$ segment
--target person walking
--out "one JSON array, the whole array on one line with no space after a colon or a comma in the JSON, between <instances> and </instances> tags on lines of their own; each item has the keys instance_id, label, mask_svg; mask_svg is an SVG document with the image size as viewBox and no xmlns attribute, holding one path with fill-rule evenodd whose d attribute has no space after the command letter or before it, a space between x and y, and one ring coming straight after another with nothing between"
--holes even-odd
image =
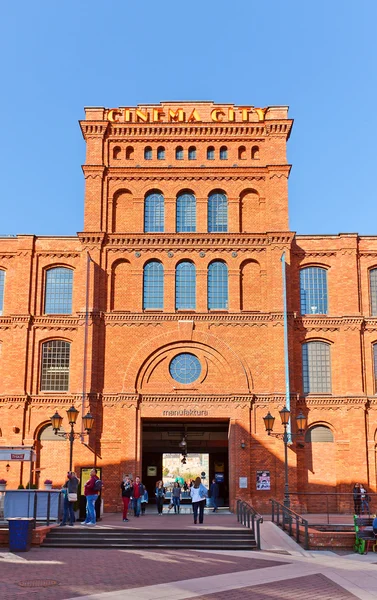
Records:
<instances>
[{"instance_id":1,"label":"person walking","mask_svg":"<svg viewBox=\"0 0 377 600\"><path fill-rule=\"evenodd\" d=\"M147 490L145 487L144 492L144 494L141 499L141 515L145 515L146 507L149 499Z\"/></svg>"},{"instance_id":2,"label":"person walking","mask_svg":"<svg viewBox=\"0 0 377 600\"><path fill-rule=\"evenodd\" d=\"M140 515L141 507L141 498L143 497L145 489L144 485L141 483L140 478L138 475L135 479L135 483L133 485L132 494L134 514L137 519Z\"/></svg>"},{"instance_id":3,"label":"person walking","mask_svg":"<svg viewBox=\"0 0 377 600\"><path fill-rule=\"evenodd\" d=\"M120 485L122 495L123 509L123 522L129 522L128 515L128 510L133 488L130 478L124 474L122 483Z\"/></svg>"},{"instance_id":4,"label":"person walking","mask_svg":"<svg viewBox=\"0 0 377 600\"><path fill-rule=\"evenodd\" d=\"M75 521L74 508L74 504L77 500L77 495L79 480L74 472L67 472L67 480L63 487L64 487L64 496L63 519L59 526L66 526L68 517L69 515L69 525L73 526Z\"/></svg>"},{"instance_id":5,"label":"person walking","mask_svg":"<svg viewBox=\"0 0 377 600\"><path fill-rule=\"evenodd\" d=\"M212 501L213 508L213 512L217 512L218 508L218 506L219 486L214 478L212 481L209 492L209 494L208 494Z\"/></svg>"},{"instance_id":6,"label":"person walking","mask_svg":"<svg viewBox=\"0 0 377 600\"><path fill-rule=\"evenodd\" d=\"M179 482L175 481L173 486L172 493L172 502L174 509L174 513L178 513L179 515L180 509L181 492L181 488L178 483Z\"/></svg>"},{"instance_id":7,"label":"person walking","mask_svg":"<svg viewBox=\"0 0 377 600\"><path fill-rule=\"evenodd\" d=\"M359 516L361 512L361 496L360 485L359 483L355 483L353 490L354 511L355 514Z\"/></svg>"},{"instance_id":8,"label":"person walking","mask_svg":"<svg viewBox=\"0 0 377 600\"><path fill-rule=\"evenodd\" d=\"M159 515L162 515L163 511L163 507L166 491L164 487L163 482L162 480L161 480L157 482L155 491L157 510Z\"/></svg>"},{"instance_id":9,"label":"person walking","mask_svg":"<svg viewBox=\"0 0 377 600\"><path fill-rule=\"evenodd\" d=\"M369 499L368 495L367 490L363 485L360 486L361 504L361 512L362 514L367 513L369 513Z\"/></svg>"},{"instance_id":10,"label":"person walking","mask_svg":"<svg viewBox=\"0 0 377 600\"><path fill-rule=\"evenodd\" d=\"M95 504L98 497L99 492L96 488L96 482L100 480L97 475L97 471L94 467L90 472L90 479L86 483L84 487L84 494L86 498L86 519L81 523L82 525L95 526L96 524L96 517Z\"/></svg>"},{"instance_id":11,"label":"person walking","mask_svg":"<svg viewBox=\"0 0 377 600\"><path fill-rule=\"evenodd\" d=\"M200 476L196 478L190 490L190 494L192 501L193 512L194 520L194 524L197 524L198 514L199 512L199 524L202 524L204 519L204 510L206 502L206 497L208 497L208 491L206 487L202 484Z\"/></svg>"}]
</instances>

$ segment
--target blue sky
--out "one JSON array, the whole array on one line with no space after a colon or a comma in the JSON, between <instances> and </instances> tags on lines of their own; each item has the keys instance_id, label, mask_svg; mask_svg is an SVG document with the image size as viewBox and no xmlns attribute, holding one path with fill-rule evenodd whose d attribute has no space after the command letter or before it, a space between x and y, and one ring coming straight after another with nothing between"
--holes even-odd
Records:
<instances>
[{"instance_id":1,"label":"blue sky","mask_svg":"<svg viewBox=\"0 0 377 600\"><path fill-rule=\"evenodd\" d=\"M376 203L377 83L377 4L374 0L340 1L271 0L267 3L241 0L235 3L218 0L196 1L131 2L116 0L67 0L61 2L21 0L17 3L3 3L1 10L2 32L0 43L2 90L0 97L2 117L0 234L32 233L44 235L73 235L83 228L83 180L81 165L84 161L85 147L77 121L84 117L84 105L113 107L171 100L208 100L258 106L281 104L290 106L290 115L295 121L288 147L289 160L293 167L290 179L290 228L302 234L350 232L377 235Z\"/></svg>"}]
</instances>

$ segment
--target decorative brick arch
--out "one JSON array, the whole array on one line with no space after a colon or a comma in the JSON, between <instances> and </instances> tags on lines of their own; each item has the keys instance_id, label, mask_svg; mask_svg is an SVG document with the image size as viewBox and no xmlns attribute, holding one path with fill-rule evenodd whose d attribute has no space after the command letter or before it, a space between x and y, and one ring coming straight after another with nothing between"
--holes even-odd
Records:
<instances>
[{"instance_id":1,"label":"decorative brick arch","mask_svg":"<svg viewBox=\"0 0 377 600\"><path fill-rule=\"evenodd\" d=\"M135 350L133 356L126 369L123 382L123 393L140 392L143 385L156 364L160 362L173 351L191 352L200 351L225 368L227 376L231 379L228 386L235 393L247 394L252 390L253 384L250 369L243 359L227 344L213 334L196 331L191 326L191 322L187 322L177 329L172 330L141 343Z\"/></svg>"}]
</instances>

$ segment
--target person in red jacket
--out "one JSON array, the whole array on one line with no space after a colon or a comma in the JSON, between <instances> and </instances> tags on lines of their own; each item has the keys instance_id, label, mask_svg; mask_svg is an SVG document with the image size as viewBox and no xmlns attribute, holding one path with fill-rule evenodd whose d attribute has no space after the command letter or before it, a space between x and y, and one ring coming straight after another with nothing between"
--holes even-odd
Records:
<instances>
[{"instance_id":1,"label":"person in red jacket","mask_svg":"<svg viewBox=\"0 0 377 600\"><path fill-rule=\"evenodd\" d=\"M81 523L82 525L95 526L96 524L96 518L95 505L98 495L98 491L95 490L95 482L99 479L97 476L97 472L95 468L93 468L90 473L90 479L86 483L84 488L84 492L86 499L86 517L85 521Z\"/></svg>"}]
</instances>

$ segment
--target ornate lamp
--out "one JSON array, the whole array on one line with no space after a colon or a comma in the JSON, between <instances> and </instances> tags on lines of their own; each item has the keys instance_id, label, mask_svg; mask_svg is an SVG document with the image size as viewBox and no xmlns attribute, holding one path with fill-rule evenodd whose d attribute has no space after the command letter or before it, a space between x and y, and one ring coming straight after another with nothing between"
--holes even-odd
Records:
<instances>
[{"instance_id":1,"label":"ornate lamp","mask_svg":"<svg viewBox=\"0 0 377 600\"><path fill-rule=\"evenodd\" d=\"M306 428L307 422L307 417L300 411L296 418L297 428L299 432L303 432Z\"/></svg>"},{"instance_id":2,"label":"ornate lamp","mask_svg":"<svg viewBox=\"0 0 377 600\"><path fill-rule=\"evenodd\" d=\"M283 409L279 411L280 416L283 427L284 426L288 425L288 424L290 417L290 412L285 406Z\"/></svg>"},{"instance_id":3,"label":"ornate lamp","mask_svg":"<svg viewBox=\"0 0 377 600\"><path fill-rule=\"evenodd\" d=\"M72 406L65 412L67 412L68 420L70 425L75 425L76 423L79 412L74 406Z\"/></svg>"},{"instance_id":4,"label":"ornate lamp","mask_svg":"<svg viewBox=\"0 0 377 600\"><path fill-rule=\"evenodd\" d=\"M89 434L93 426L94 421L94 417L89 412L83 417L82 421L83 421L84 428L87 432Z\"/></svg>"},{"instance_id":5,"label":"ornate lamp","mask_svg":"<svg viewBox=\"0 0 377 600\"><path fill-rule=\"evenodd\" d=\"M266 432L267 432L269 436L271 432L272 432L275 419L275 417L273 417L268 411L268 414L264 417L263 418L265 426Z\"/></svg>"},{"instance_id":6,"label":"ornate lamp","mask_svg":"<svg viewBox=\"0 0 377 600\"><path fill-rule=\"evenodd\" d=\"M56 411L54 415L51 417L51 421L53 429L55 434L57 434L61 426L63 419L59 414L57 411Z\"/></svg>"}]
</instances>

